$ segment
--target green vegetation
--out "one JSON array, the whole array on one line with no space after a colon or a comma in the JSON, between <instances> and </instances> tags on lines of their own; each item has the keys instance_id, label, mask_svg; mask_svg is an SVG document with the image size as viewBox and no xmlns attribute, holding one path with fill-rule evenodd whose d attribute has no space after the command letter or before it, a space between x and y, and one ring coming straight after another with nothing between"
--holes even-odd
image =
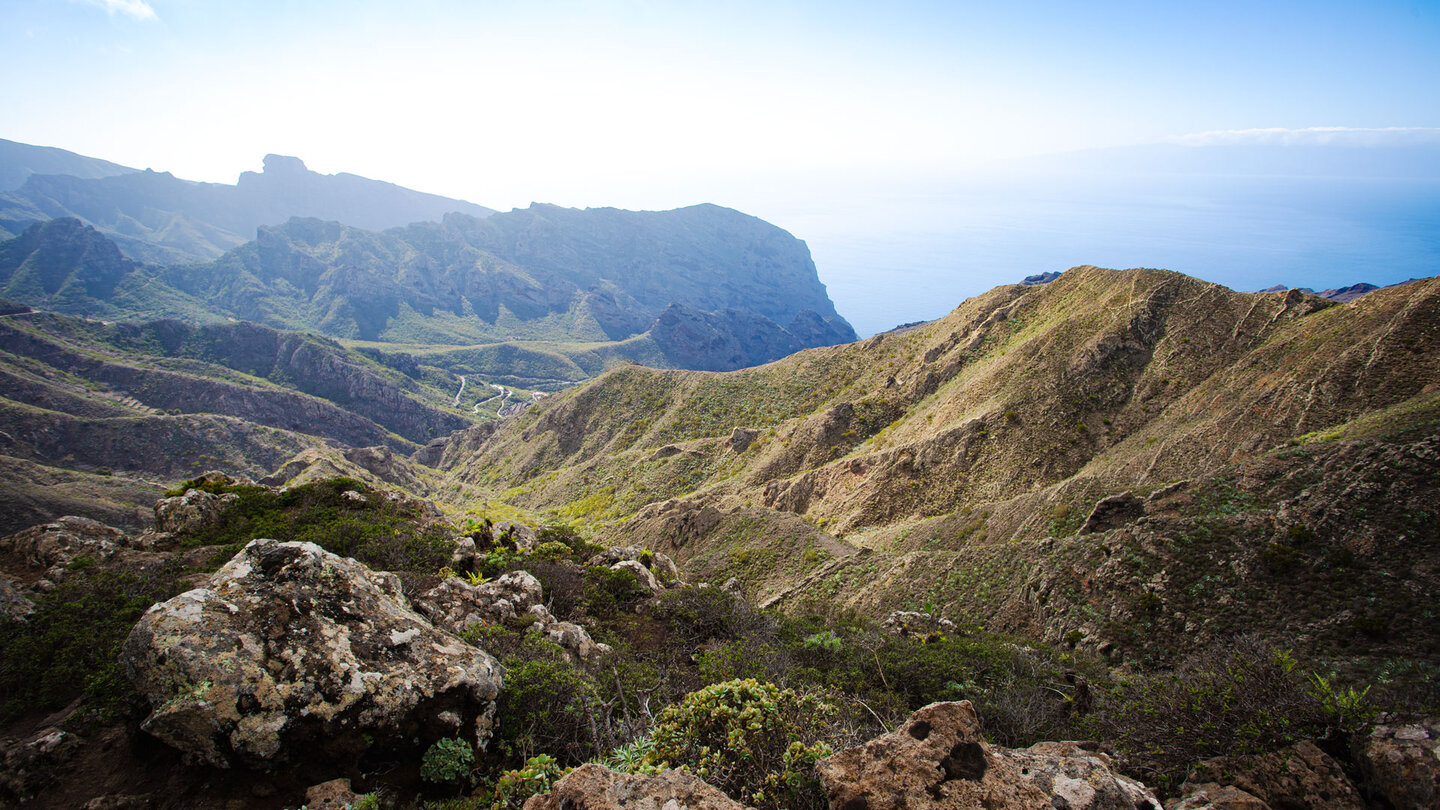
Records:
<instances>
[{"instance_id":1,"label":"green vegetation","mask_svg":"<svg viewBox=\"0 0 1440 810\"><path fill-rule=\"evenodd\" d=\"M136 573L97 569L84 564L71 566L74 573L38 599L35 612L25 620L0 620L0 723L34 712L58 710L83 695L90 709L107 716L124 711L136 695L116 661L122 644L140 615L155 602L170 598L182 590L177 578L183 572L176 566Z\"/></svg>"},{"instance_id":2,"label":"green vegetation","mask_svg":"<svg viewBox=\"0 0 1440 810\"><path fill-rule=\"evenodd\" d=\"M390 498L351 478L332 478L278 492L263 486L190 481L168 492L177 494L194 487L219 495L234 494L238 499L220 514L218 521L182 538L185 547L222 546L221 556L226 559L252 538L313 542L330 551L354 558L378 570L435 572L448 562L451 548L449 532L441 526L426 528L420 520L419 504Z\"/></svg>"},{"instance_id":3,"label":"green vegetation","mask_svg":"<svg viewBox=\"0 0 1440 810\"><path fill-rule=\"evenodd\" d=\"M834 707L814 696L747 679L713 684L688 695L678 704L666 708L657 719L653 734L653 746L645 762L669 766L682 765L744 804L764 810L798 810L823 804L823 791L813 771L815 762L833 751L821 738L831 732L827 721L837 713Z\"/></svg>"}]
</instances>

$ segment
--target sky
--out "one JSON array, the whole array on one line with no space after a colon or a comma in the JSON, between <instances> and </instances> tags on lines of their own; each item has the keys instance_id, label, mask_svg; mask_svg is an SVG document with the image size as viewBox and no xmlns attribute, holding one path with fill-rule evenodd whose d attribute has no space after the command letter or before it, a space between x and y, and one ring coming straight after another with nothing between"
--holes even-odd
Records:
<instances>
[{"instance_id":1,"label":"sky","mask_svg":"<svg viewBox=\"0 0 1440 810\"><path fill-rule=\"evenodd\" d=\"M1440 2L1227 2L783 2L653 2L649 0L313 0L7 0L0 9L0 74L7 101L0 110L0 137L72 151L195 180L232 183L269 153L296 155L318 172L350 172L505 210L535 202L657 210L711 201L763 217L807 240L842 312L873 297L864 244L890 257L907 249L897 240L954 233L946 223L904 227L938 195L952 197L975 171L995 171L1031 155L1162 142L1316 138L1316 132L1427 133L1440 127ZM948 308L968 294L1011 280L961 268L939 292ZM906 317L903 302L883 317ZM936 294L920 295L932 311Z\"/></svg>"}]
</instances>

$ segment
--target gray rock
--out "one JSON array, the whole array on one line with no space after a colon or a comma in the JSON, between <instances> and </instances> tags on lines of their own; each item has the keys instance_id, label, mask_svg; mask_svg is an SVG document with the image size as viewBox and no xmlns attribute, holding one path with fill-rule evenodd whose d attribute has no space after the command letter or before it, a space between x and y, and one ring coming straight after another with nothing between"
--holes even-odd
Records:
<instances>
[{"instance_id":1,"label":"gray rock","mask_svg":"<svg viewBox=\"0 0 1440 810\"><path fill-rule=\"evenodd\" d=\"M718 789L685 771L668 769L656 774L621 774L594 763L586 763L555 783L550 793L534 796L526 801L523 810L563 810L567 808L583 808L587 810L745 810L745 806L728 797Z\"/></svg>"},{"instance_id":2,"label":"gray rock","mask_svg":"<svg viewBox=\"0 0 1440 810\"><path fill-rule=\"evenodd\" d=\"M141 728L192 757L221 768L239 764L263 770L285 763L352 762L371 745L410 750L444 736L460 736L484 748L490 737L495 698L501 688L501 671L493 657L436 628L410 607L397 578L309 544L261 540L253 541L212 577L210 587L191 590L148 610L126 640L120 660L127 674L153 708Z\"/></svg>"},{"instance_id":3,"label":"gray rock","mask_svg":"<svg viewBox=\"0 0 1440 810\"><path fill-rule=\"evenodd\" d=\"M199 489L189 489L182 495L158 500L154 507L156 532L179 534L192 533L214 525L229 506L239 500L239 496L232 493L215 494Z\"/></svg>"},{"instance_id":4,"label":"gray rock","mask_svg":"<svg viewBox=\"0 0 1440 810\"><path fill-rule=\"evenodd\" d=\"M953 633L958 629L954 623L942 617L935 617L930 614L912 611L894 611L883 622L884 629L891 634L903 636L926 636L934 632Z\"/></svg>"},{"instance_id":5,"label":"gray rock","mask_svg":"<svg viewBox=\"0 0 1440 810\"><path fill-rule=\"evenodd\" d=\"M7 797L20 804L36 797L45 788L65 775L64 769L80 747L82 741L72 733L48 726L23 739L0 739L0 797Z\"/></svg>"},{"instance_id":6,"label":"gray rock","mask_svg":"<svg viewBox=\"0 0 1440 810\"><path fill-rule=\"evenodd\" d=\"M1187 784L1181 796L1166 804L1166 810L1273 810L1270 806L1258 798L1236 787L1209 783Z\"/></svg>"},{"instance_id":7,"label":"gray rock","mask_svg":"<svg viewBox=\"0 0 1440 810\"><path fill-rule=\"evenodd\" d=\"M1420 723L1377 725L1368 736L1357 741L1353 746L1355 759L1359 763L1365 787L1397 810L1427 810L1440 806L1440 721L1432 719Z\"/></svg>"}]
</instances>

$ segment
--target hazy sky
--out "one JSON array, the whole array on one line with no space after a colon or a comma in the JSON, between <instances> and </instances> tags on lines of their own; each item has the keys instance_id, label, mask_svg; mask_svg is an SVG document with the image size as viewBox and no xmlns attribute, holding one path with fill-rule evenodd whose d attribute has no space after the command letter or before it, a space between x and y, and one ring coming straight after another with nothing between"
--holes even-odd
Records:
<instances>
[{"instance_id":1,"label":"hazy sky","mask_svg":"<svg viewBox=\"0 0 1440 810\"><path fill-rule=\"evenodd\" d=\"M832 172L933 174L998 157L1149 141L1203 131L1258 128L1440 126L1440 3L1434 2L953 2L688 2L512 0L287 2L200 0L6 0L0 12L0 49L7 100L0 115L0 135L202 180L231 182L268 152L299 155L315 170L354 172L505 209L542 200L561 204L665 207L702 201L736 177Z\"/></svg>"},{"instance_id":2,"label":"hazy sky","mask_svg":"<svg viewBox=\"0 0 1440 810\"><path fill-rule=\"evenodd\" d=\"M802 231L806 198L820 202L858 187L898 188L1004 158L1073 149L1150 142L1202 132L1258 129L1440 127L1440 2L1255 2L1022 2L782 2L689 2L518 0L293 1L227 0L5 0L0 6L0 72L7 102L0 109L0 138L51 146L193 179L231 183L269 152L297 155L318 172L346 171L508 210L535 200L571 205L659 209L710 201L755 213L808 238L821 260L817 234Z\"/></svg>"}]
</instances>

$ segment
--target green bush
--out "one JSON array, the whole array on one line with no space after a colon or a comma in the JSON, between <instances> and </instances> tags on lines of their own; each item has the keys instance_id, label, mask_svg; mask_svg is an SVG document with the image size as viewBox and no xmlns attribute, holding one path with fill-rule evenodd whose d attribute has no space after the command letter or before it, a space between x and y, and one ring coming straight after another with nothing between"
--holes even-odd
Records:
<instances>
[{"instance_id":1,"label":"green bush","mask_svg":"<svg viewBox=\"0 0 1440 810\"><path fill-rule=\"evenodd\" d=\"M649 764L683 765L733 798L761 810L816 807L822 802L821 788L814 772L814 762L832 752L822 738L828 731L828 720L837 713L833 707L817 698L749 679L714 684L686 696L678 705L667 707L659 716L653 734L654 747L645 759Z\"/></svg>"},{"instance_id":2,"label":"green bush","mask_svg":"<svg viewBox=\"0 0 1440 810\"><path fill-rule=\"evenodd\" d=\"M442 738L430 746L423 756L421 766L421 776L425 781L437 784L463 785L469 779L475 757L474 751L469 743L458 738Z\"/></svg>"},{"instance_id":3,"label":"green bush","mask_svg":"<svg viewBox=\"0 0 1440 810\"><path fill-rule=\"evenodd\" d=\"M531 796L548 793L554 784L566 771L561 768L552 756L541 754L528 759L523 768L509 771L501 775L496 783L490 810L519 810Z\"/></svg>"},{"instance_id":4,"label":"green bush","mask_svg":"<svg viewBox=\"0 0 1440 810\"><path fill-rule=\"evenodd\" d=\"M351 557L377 570L431 573L448 563L452 547L448 533L440 527L423 528L416 507L386 499L357 480L340 477L303 485L281 492L255 485L226 485L213 482L187 482L176 490L195 488L218 494L236 494L239 499L221 513L216 523L180 539L185 547L216 546L238 547L258 537L289 541L313 542L332 552ZM360 493L362 500L346 493Z\"/></svg>"},{"instance_id":5,"label":"green bush","mask_svg":"<svg viewBox=\"0 0 1440 810\"><path fill-rule=\"evenodd\" d=\"M37 600L35 612L24 621L0 621L0 721L7 721L31 712L58 710L84 694L90 707L107 714L121 709L135 694L116 661L120 648L135 623L150 605L180 593L179 566L171 566L139 575L89 567L63 580L57 587Z\"/></svg>"}]
</instances>

